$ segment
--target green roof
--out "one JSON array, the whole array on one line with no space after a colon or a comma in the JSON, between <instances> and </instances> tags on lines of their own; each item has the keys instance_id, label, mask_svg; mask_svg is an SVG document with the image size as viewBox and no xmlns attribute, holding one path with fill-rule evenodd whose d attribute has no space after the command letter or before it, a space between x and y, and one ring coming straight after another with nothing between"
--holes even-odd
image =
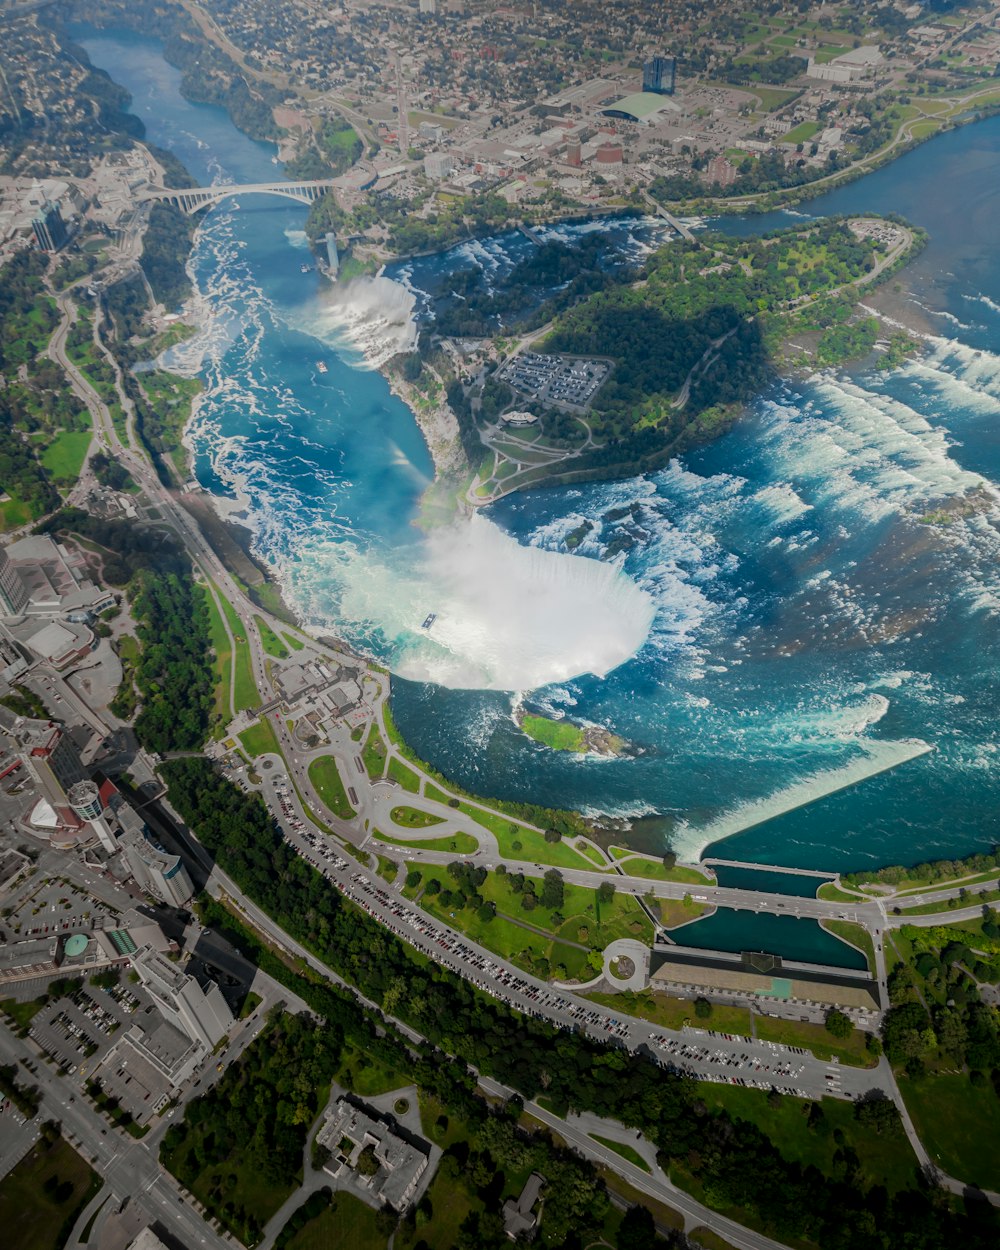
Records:
<instances>
[{"instance_id":1,"label":"green roof","mask_svg":"<svg viewBox=\"0 0 1000 1250\"><path fill-rule=\"evenodd\" d=\"M68 957L77 957L83 954L89 944L89 939L86 935L79 933L75 933L65 940L65 952Z\"/></svg>"},{"instance_id":2,"label":"green roof","mask_svg":"<svg viewBox=\"0 0 1000 1250\"><path fill-rule=\"evenodd\" d=\"M666 110L677 111L677 106L665 96L649 92L638 92L625 97L610 105L603 112L626 113L640 120L660 111Z\"/></svg>"}]
</instances>

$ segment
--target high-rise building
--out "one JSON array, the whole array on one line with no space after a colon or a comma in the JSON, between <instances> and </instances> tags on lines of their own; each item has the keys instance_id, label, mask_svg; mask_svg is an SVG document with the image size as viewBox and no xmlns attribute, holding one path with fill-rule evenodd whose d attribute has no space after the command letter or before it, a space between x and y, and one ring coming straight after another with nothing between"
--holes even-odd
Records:
<instances>
[{"instance_id":1,"label":"high-rise building","mask_svg":"<svg viewBox=\"0 0 1000 1250\"><path fill-rule=\"evenodd\" d=\"M97 835L101 845L108 854L115 854L118 849L118 844L104 816L105 805L99 786L91 779L85 779L72 784L67 793L67 798L74 813L83 821L89 823Z\"/></svg>"},{"instance_id":2,"label":"high-rise building","mask_svg":"<svg viewBox=\"0 0 1000 1250\"><path fill-rule=\"evenodd\" d=\"M676 81L676 58L656 55L652 57L644 63L642 90L647 92L670 95L674 93Z\"/></svg>"},{"instance_id":3,"label":"high-rise building","mask_svg":"<svg viewBox=\"0 0 1000 1250\"><path fill-rule=\"evenodd\" d=\"M19 616L28 601L28 591L16 568L10 561L5 549L0 548L0 610L4 616Z\"/></svg>"},{"instance_id":4,"label":"high-rise building","mask_svg":"<svg viewBox=\"0 0 1000 1250\"><path fill-rule=\"evenodd\" d=\"M32 224L38 248L47 252L58 252L68 240L69 236L58 205L46 200Z\"/></svg>"},{"instance_id":5,"label":"high-rise building","mask_svg":"<svg viewBox=\"0 0 1000 1250\"><path fill-rule=\"evenodd\" d=\"M169 853L152 841L139 816L130 805L124 805L116 814L120 827L117 841L125 861L136 881L143 890L153 894L166 904L179 908L185 906L194 893L193 883L180 857Z\"/></svg>"},{"instance_id":6,"label":"high-rise building","mask_svg":"<svg viewBox=\"0 0 1000 1250\"><path fill-rule=\"evenodd\" d=\"M210 1051L227 1034L233 1023L233 1017L218 986L212 981L205 990L196 979L183 971L151 946L144 946L133 958L133 965L144 987L166 1019L193 1041Z\"/></svg>"}]
</instances>

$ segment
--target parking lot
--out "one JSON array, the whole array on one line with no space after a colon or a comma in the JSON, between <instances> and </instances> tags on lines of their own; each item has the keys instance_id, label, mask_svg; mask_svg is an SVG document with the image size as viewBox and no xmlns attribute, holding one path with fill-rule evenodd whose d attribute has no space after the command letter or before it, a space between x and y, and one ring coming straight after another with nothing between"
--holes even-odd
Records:
<instances>
[{"instance_id":1,"label":"parking lot","mask_svg":"<svg viewBox=\"0 0 1000 1250\"><path fill-rule=\"evenodd\" d=\"M512 387L528 398L556 406L586 410L611 371L611 363L604 360L524 352L502 368L499 375Z\"/></svg>"},{"instance_id":2,"label":"parking lot","mask_svg":"<svg viewBox=\"0 0 1000 1250\"><path fill-rule=\"evenodd\" d=\"M31 1024L30 1035L68 1075L84 1076L98 1065L112 1045L119 1030L143 1004L133 989L117 986L110 991L87 986L48 1005L36 1014Z\"/></svg>"},{"instance_id":3,"label":"parking lot","mask_svg":"<svg viewBox=\"0 0 1000 1250\"><path fill-rule=\"evenodd\" d=\"M8 904L12 909L3 926L11 936L22 939L68 934L103 927L113 915L113 909L95 899L79 887L62 878L45 878L40 880L36 877L23 884Z\"/></svg>"},{"instance_id":4,"label":"parking lot","mask_svg":"<svg viewBox=\"0 0 1000 1250\"><path fill-rule=\"evenodd\" d=\"M653 1027L640 1019L616 1014L552 986L531 980L466 941L462 936L430 920L393 891L339 855L329 839L304 826L286 789L278 786L285 838L345 896L406 942L512 1008L562 1027L581 1030L596 1038L650 1054L665 1069L681 1072L699 1080L768 1089L808 1098L831 1096L856 1099L870 1087L870 1077L862 1069L844 1068L835 1063L824 1063L802 1048L687 1027L679 1032Z\"/></svg>"}]
</instances>

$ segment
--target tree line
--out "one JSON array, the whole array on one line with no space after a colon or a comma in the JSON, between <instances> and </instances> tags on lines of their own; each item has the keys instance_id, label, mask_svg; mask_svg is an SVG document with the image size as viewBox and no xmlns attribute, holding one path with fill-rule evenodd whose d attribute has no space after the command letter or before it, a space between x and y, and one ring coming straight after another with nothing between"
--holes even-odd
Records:
<instances>
[{"instance_id":1,"label":"tree line","mask_svg":"<svg viewBox=\"0 0 1000 1250\"><path fill-rule=\"evenodd\" d=\"M939 1193L918 1180L895 1196L869 1182L856 1160L846 1155L833 1175L787 1159L759 1128L723 1111L709 1112L689 1079L659 1066L649 1054L636 1054L511 1010L445 969L430 964L361 909L350 905L284 840L259 795L248 795L220 776L206 759L172 760L164 769L172 804L227 873L291 934L386 1011L404 1020L436 1046L533 1099L543 1092L557 1110L589 1110L641 1129L657 1146L662 1167L695 1177L712 1207L740 1211L774 1237L812 1240L828 1250L893 1250L903 1244L914 1250L940 1250L941 1245L960 1244L967 1250L993 1250L1000 1226L993 1211L955 1212Z\"/></svg>"}]
</instances>

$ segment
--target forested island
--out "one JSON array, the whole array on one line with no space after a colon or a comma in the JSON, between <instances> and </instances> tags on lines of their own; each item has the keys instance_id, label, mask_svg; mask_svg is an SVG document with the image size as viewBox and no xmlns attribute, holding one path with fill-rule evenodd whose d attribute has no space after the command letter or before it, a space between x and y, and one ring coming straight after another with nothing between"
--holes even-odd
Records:
<instances>
[{"instance_id":1,"label":"forested island","mask_svg":"<svg viewBox=\"0 0 1000 1250\"><path fill-rule=\"evenodd\" d=\"M575 244L546 241L504 276L487 282L479 267L462 269L443 280L420 340L420 356L446 381L448 402L457 417L464 454L477 475L476 497L485 502L508 490L549 481L573 482L636 474L658 467L682 451L709 442L731 427L742 409L779 371L801 364L828 367L867 355L883 333L877 317L858 313L859 296L901 266L925 243L923 234L899 220L830 218L747 239L712 232L665 245L637 267L599 232ZM518 390L511 371L531 335L531 352L585 361L607 361L614 367L583 407ZM480 376L459 378L440 344L445 339L489 339ZM525 412L535 424L512 435L502 422L505 412ZM894 363L913 346L903 335L887 344Z\"/></svg>"}]
</instances>

